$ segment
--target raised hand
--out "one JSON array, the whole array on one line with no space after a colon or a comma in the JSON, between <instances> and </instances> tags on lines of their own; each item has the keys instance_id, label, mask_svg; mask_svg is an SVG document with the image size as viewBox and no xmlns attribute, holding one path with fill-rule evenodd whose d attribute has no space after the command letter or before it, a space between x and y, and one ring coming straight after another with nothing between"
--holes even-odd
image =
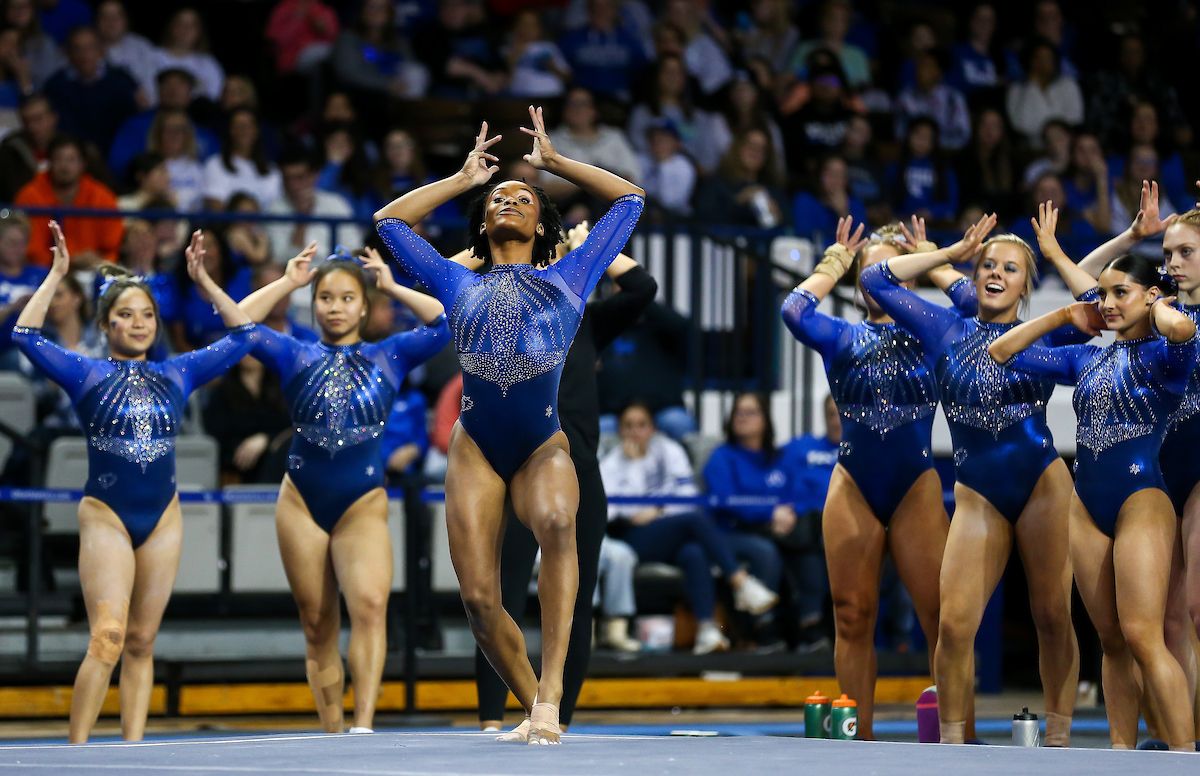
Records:
<instances>
[{"instance_id":1,"label":"raised hand","mask_svg":"<svg viewBox=\"0 0 1200 776\"><path fill-rule=\"evenodd\" d=\"M1092 336L1097 336L1107 327L1099 309L1098 304L1094 302L1075 302L1065 308L1069 323L1079 330Z\"/></svg>"},{"instance_id":2,"label":"raised hand","mask_svg":"<svg viewBox=\"0 0 1200 776\"><path fill-rule=\"evenodd\" d=\"M498 157L486 151L502 139L502 134L487 139L488 125L486 121L481 123L481 128L475 139L474 147L465 160L462 171L470 180L471 185L476 186L486 184L495 173L499 171L499 166L491 163L498 162Z\"/></svg>"},{"instance_id":3,"label":"raised hand","mask_svg":"<svg viewBox=\"0 0 1200 776\"><path fill-rule=\"evenodd\" d=\"M317 241L312 241L298 254L289 260L285 269L285 277L298 288L306 286L311 282L315 274L315 269L311 268L311 263L317 249Z\"/></svg>"},{"instance_id":4,"label":"raised hand","mask_svg":"<svg viewBox=\"0 0 1200 776\"><path fill-rule=\"evenodd\" d=\"M51 250L52 254L52 264L50 272L61 278L66 276L70 270L70 257L65 238L58 221L50 220L49 225L54 240L54 244Z\"/></svg>"},{"instance_id":5,"label":"raised hand","mask_svg":"<svg viewBox=\"0 0 1200 776\"><path fill-rule=\"evenodd\" d=\"M868 241L862 236L866 225L862 222L852 232L853 216L847 215L839 218L835 233L836 237L835 242L841 245L853 255Z\"/></svg>"},{"instance_id":6,"label":"raised hand","mask_svg":"<svg viewBox=\"0 0 1200 776\"><path fill-rule=\"evenodd\" d=\"M379 289L386 292L393 288L396 284L390 268L377 250L371 247L365 247L360 258L361 263L364 269L376 273L376 284Z\"/></svg>"},{"instance_id":7,"label":"raised hand","mask_svg":"<svg viewBox=\"0 0 1200 776\"><path fill-rule=\"evenodd\" d=\"M919 243L928 241L926 230L925 218L912 215L911 218L912 229L911 230L905 225L903 221L899 221L899 227L906 242L913 250Z\"/></svg>"},{"instance_id":8,"label":"raised hand","mask_svg":"<svg viewBox=\"0 0 1200 776\"><path fill-rule=\"evenodd\" d=\"M559 156L546 132L542 108L530 105L528 109L534 129L521 127L522 132L533 137L533 147L531 153L524 155L523 159L537 169L546 169Z\"/></svg>"},{"instance_id":9,"label":"raised hand","mask_svg":"<svg viewBox=\"0 0 1200 776\"><path fill-rule=\"evenodd\" d=\"M1052 201L1047 201L1039 204L1037 218L1031 218L1031 222L1041 253L1048 259L1052 260L1065 254L1056 238L1056 229L1060 211L1054 206Z\"/></svg>"},{"instance_id":10,"label":"raised hand","mask_svg":"<svg viewBox=\"0 0 1200 776\"><path fill-rule=\"evenodd\" d=\"M574 250L580 247L584 242L590 231L589 223L585 220L568 230L565 241L568 251Z\"/></svg>"},{"instance_id":11,"label":"raised hand","mask_svg":"<svg viewBox=\"0 0 1200 776\"><path fill-rule=\"evenodd\" d=\"M983 215L978 221L966 230L962 239L947 249L948 257L952 263L959 263L972 257L978 252L983 241L996 225L997 221L996 213Z\"/></svg>"},{"instance_id":12,"label":"raised hand","mask_svg":"<svg viewBox=\"0 0 1200 776\"><path fill-rule=\"evenodd\" d=\"M1130 231L1133 237L1139 240L1143 240L1161 233L1177 218L1174 214L1165 219L1160 219L1159 200L1159 187L1157 181L1150 181L1142 180L1139 209L1130 227Z\"/></svg>"},{"instance_id":13,"label":"raised hand","mask_svg":"<svg viewBox=\"0 0 1200 776\"><path fill-rule=\"evenodd\" d=\"M204 246L204 237L202 231L198 229L192 233L190 243L185 249L186 266L188 275L196 285L203 286L211 280L204 263L206 252Z\"/></svg>"}]
</instances>

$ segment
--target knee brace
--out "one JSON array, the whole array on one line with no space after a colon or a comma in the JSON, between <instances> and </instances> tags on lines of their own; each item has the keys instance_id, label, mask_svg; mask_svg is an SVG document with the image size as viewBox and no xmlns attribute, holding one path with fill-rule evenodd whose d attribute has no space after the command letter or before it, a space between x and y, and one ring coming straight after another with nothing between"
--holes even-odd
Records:
<instances>
[{"instance_id":1,"label":"knee brace","mask_svg":"<svg viewBox=\"0 0 1200 776\"><path fill-rule=\"evenodd\" d=\"M115 665L120 658L124 647L127 614L124 608L116 612L108 602L100 602L97 607L98 611L96 619L91 628L87 654L107 666Z\"/></svg>"}]
</instances>

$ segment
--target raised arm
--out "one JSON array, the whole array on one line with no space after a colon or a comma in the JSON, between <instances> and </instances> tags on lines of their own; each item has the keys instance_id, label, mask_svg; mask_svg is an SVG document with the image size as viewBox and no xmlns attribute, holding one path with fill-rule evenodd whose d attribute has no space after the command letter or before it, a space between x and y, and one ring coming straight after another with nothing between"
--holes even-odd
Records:
<instances>
[{"instance_id":1,"label":"raised arm","mask_svg":"<svg viewBox=\"0 0 1200 776\"><path fill-rule=\"evenodd\" d=\"M462 169L449 177L417 188L399 197L374 213L376 223L385 219L397 219L411 226L418 224L438 207L488 182L500 168L494 164L499 159L487 150L501 140L501 134L487 139L488 122L483 122L479 133L476 137L473 149L468 155Z\"/></svg>"},{"instance_id":2,"label":"raised arm","mask_svg":"<svg viewBox=\"0 0 1200 776\"><path fill-rule=\"evenodd\" d=\"M1177 217L1173 215L1165 219L1160 219L1159 202L1159 189L1157 181L1142 181L1139 210L1129 228L1124 232L1098 247L1079 262L1079 267L1093 278L1097 278L1107 264L1120 255L1127 253L1141 241L1162 233Z\"/></svg>"},{"instance_id":3,"label":"raised arm","mask_svg":"<svg viewBox=\"0 0 1200 776\"><path fill-rule=\"evenodd\" d=\"M57 221L51 220L49 225L54 241L52 249L52 266L43 281L32 295L16 320L16 326L26 328L40 329L43 325L51 302L58 286L70 270L70 257L64 236Z\"/></svg>"},{"instance_id":4,"label":"raised arm","mask_svg":"<svg viewBox=\"0 0 1200 776\"><path fill-rule=\"evenodd\" d=\"M1177 344L1189 341L1195 336L1197 329L1195 322L1187 315L1175 308L1172 304L1174 298L1161 298L1152 305L1152 320L1154 327L1168 342Z\"/></svg>"},{"instance_id":5,"label":"raised arm","mask_svg":"<svg viewBox=\"0 0 1200 776\"><path fill-rule=\"evenodd\" d=\"M817 309L823 298L828 295L849 268L857 252L865 242L863 238L864 223L853 229L853 217L846 216L839 219L836 231L837 241L829 246L809 277L799 284L785 299L781 311L785 325L796 339L826 357L832 353L846 325L845 321L820 313Z\"/></svg>"},{"instance_id":6,"label":"raised arm","mask_svg":"<svg viewBox=\"0 0 1200 776\"><path fill-rule=\"evenodd\" d=\"M277 304L288 297L296 290L309 284L313 279L315 272L310 265L316 251L316 241L310 243L302 252L288 261L284 274L279 278L253 292L237 304L252 321L259 322L263 321Z\"/></svg>"},{"instance_id":7,"label":"raised arm","mask_svg":"<svg viewBox=\"0 0 1200 776\"><path fill-rule=\"evenodd\" d=\"M982 217L968 228L961 240L945 248L930 251L898 255L887 260L886 264L898 282L905 282L927 274L938 267L947 267L956 276L951 283L964 276L946 265L956 264L970 259L979 249L984 239L996 225L997 219L995 213Z\"/></svg>"},{"instance_id":8,"label":"raised arm","mask_svg":"<svg viewBox=\"0 0 1200 776\"><path fill-rule=\"evenodd\" d=\"M1001 364L1006 364L1015 356L1035 345L1038 341L1058 328L1069 325L1093 336L1098 336L1104 325L1096 304L1087 302L1078 302L1045 314L1015 327L1002 335L989 345L988 351L993 360ZM1044 350L1064 350L1064 348L1044 348Z\"/></svg>"},{"instance_id":9,"label":"raised arm","mask_svg":"<svg viewBox=\"0 0 1200 776\"><path fill-rule=\"evenodd\" d=\"M424 324L430 325L446 313L443 304L433 297L395 282L392 272L378 251L370 247L366 247L362 259L363 268L376 272L376 284L379 289L392 298L408 307Z\"/></svg>"},{"instance_id":10,"label":"raised arm","mask_svg":"<svg viewBox=\"0 0 1200 776\"><path fill-rule=\"evenodd\" d=\"M912 230L901 221L898 223L907 243L912 247L910 253L914 254L931 253L938 250L938 246L927 237L925 218L911 215ZM951 264L947 263L929 269L925 274L929 281L945 293L950 295L955 285L968 278Z\"/></svg>"},{"instance_id":11,"label":"raised arm","mask_svg":"<svg viewBox=\"0 0 1200 776\"><path fill-rule=\"evenodd\" d=\"M203 244L203 233L197 229L192 236L191 242L185 250L188 274L196 285L207 294L226 326L232 328L253 324L250 318L209 275L204 265L205 250Z\"/></svg>"},{"instance_id":12,"label":"raised arm","mask_svg":"<svg viewBox=\"0 0 1200 776\"><path fill-rule=\"evenodd\" d=\"M815 266L812 274L798 285L796 290L803 290L809 293L819 301L824 299L832 290L849 269L857 253L867 241L863 236L865 224L861 223L854 229L853 218L848 215L838 219L835 235L835 242L826 248L821 261Z\"/></svg>"},{"instance_id":13,"label":"raised arm","mask_svg":"<svg viewBox=\"0 0 1200 776\"><path fill-rule=\"evenodd\" d=\"M1078 299L1096 287L1096 279L1103 265L1093 274L1074 262L1062 249L1055 235L1059 214L1059 210L1050 201L1039 204L1037 218L1030 218L1042 256L1052 264L1073 295ZM1103 246L1092 254L1096 254Z\"/></svg>"},{"instance_id":14,"label":"raised arm","mask_svg":"<svg viewBox=\"0 0 1200 776\"><path fill-rule=\"evenodd\" d=\"M533 138L533 150L523 158L536 168L548 171L578 186L589 194L603 201L613 202L627 195L645 196L644 190L614 173L595 166L569 159L556 151L546 131L541 107L529 106L529 113L534 129L522 127L521 131Z\"/></svg>"}]
</instances>

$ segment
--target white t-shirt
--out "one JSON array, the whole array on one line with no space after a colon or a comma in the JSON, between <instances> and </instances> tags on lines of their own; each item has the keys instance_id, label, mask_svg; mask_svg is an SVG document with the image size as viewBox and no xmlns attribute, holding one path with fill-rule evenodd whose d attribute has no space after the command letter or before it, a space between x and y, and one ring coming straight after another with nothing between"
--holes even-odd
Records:
<instances>
[{"instance_id":1,"label":"white t-shirt","mask_svg":"<svg viewBox=\"0 0 1200 776\"><path fill-rule=\"evenodd\" d=\"M317 241L316 259L317 263L332 253L335 245L330 243L330 231L327 225L314 223L305 225L302 237L296 245L292 243L294 225L286 222L275 222L267 225L266 230L274 260L282 263L295 255L310 241ZM338 194L317 190L312 216L322 216L352 218L354 214L351 205ZM336 244L355 252L361 248L363 239L361 229L351 224L343 224L336 228ZM285 197L281 197L266 209L272 215L296 215L295 211Z\"/></svg>"},{"instance_id":2,"label":"white t-shirt","mask_svg":"<svg viewBox=\"0 0 1200 776\"><path fill-rule=\"evenodd\" d=\"M215 154L206 161L203 168L203 197L225 202L236 192L243 191L254 197L258 202L261 208L266 209L281 196L281 177L275 166L270 166L266 174L262 176L250 160L238 156L231 159L235 171L231 172L225 167L221 154Z\"/></svg>"},{"instance_id":3,"label":"white t-shirt","mask_svg":"<svg viewBox=\"0 0 1200 776\"><path fill-rule=\"evenodd\" d=\"M166 161L166 166L178 209L184 211L191 211L199 209L204 192L205 172L199 161L189 157L176 157Z\"/></svg>"},{"instance_id":4,"label":"white t-shirt","mask_svg":"<svg viewBox=\"0 0 1200 776\"><path fill-rule=\"evenodd\" d=\"M693 496L698 494L691 464L682 446L668 437L656 433L649 442L645 456L639 459L629 459L620 445L609 451L600 462L600 470L605 491L608 495L631 496ZM609 505L609 519L631 515L644 507L630 505ZM688 506L677 505L664 507L665 514L693 511Z\"/></svg>"}]
</instances>

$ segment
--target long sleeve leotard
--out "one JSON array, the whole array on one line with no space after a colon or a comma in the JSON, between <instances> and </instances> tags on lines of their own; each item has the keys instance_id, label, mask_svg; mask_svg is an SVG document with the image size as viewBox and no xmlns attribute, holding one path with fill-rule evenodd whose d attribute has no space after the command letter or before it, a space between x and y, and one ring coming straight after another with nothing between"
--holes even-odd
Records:
<instances>
[{"instance_id":1,"label":"long sleeve leotard","mask_svg":"<svg viewBox=\"0 0 1200 776\"><path fill-rule=\"evenodd\" d=\"M1160 454L1160 463L1169 494L1178 514L1182 514L1187 499L1200 481L1200 456L1196 450L1197 440L1200 440L1200 369L1193 372L1179 408L1173 415ZM1176 304L1178 309L1200 325L1200 304L1192 305Z\"/></svg>"}]
</instances>

